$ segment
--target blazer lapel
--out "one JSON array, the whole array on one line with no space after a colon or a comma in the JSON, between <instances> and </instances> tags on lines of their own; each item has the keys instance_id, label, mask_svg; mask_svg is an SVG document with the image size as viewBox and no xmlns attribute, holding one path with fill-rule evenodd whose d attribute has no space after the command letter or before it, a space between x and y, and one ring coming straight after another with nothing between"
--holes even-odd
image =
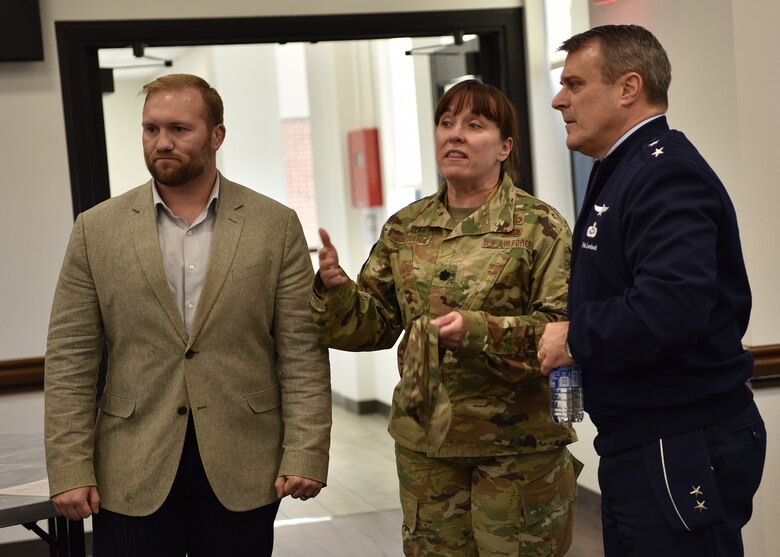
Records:
<instances>
[{"instance_id":1,"label":"blazer lapel","mask_svg":"<svg viewBox=\"0 0 780 557\"><path fill-rule=\"evenodd\" d=\"M228 275L239 241L245 217L239 212L243 204L239 187L226 179L220 173L220 188L218 205L206 278L199 300L187 348L192 345L203 327Z\"/></svg>"},{"instance_id":2,"label":"blazer lapel","mask_svg":"<svg viewBox=\"0 0 780 557\"><path fill-rule=\"evenodd\" d=\"M131 234L142 269L155 296L182 340L187 343L187 334L180 311L177 307L166 276L158 239L156 213L151 190L151 180L147 186L141 189L132 208L134 214L130 221Z\"/></svg>"}]
</instances>

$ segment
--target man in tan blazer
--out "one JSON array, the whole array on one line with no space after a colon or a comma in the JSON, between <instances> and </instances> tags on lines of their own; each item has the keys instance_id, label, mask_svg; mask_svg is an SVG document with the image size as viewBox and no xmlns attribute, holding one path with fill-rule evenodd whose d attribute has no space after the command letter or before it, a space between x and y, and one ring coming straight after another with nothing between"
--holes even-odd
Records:
<instances>
[{"instance_id":1,"label":"man in tan blazer","mask_svg":"<svg viewBox=\"0 0 780 557\"><path fill-rule=\"evenodd\" d=\"M287 495L304 500L317 495L326 482L331 420L331 400L328 357L309 316L308 301L313 273L300 223L293 210L224 178L216 169L216 153L225 138L222 102L217 92L197 76L174 73L144 86L143 135L144 156L153 179L148 183L102 203L76 217L53 302L46 358L45 385L45 429L47 464L52 499L59 513L74 520L92 515L94 556L271 555L274 521L280 499ZM96 386L104 341L108 356L105 388L95 409Z\"/></svg>"}]
</instances>

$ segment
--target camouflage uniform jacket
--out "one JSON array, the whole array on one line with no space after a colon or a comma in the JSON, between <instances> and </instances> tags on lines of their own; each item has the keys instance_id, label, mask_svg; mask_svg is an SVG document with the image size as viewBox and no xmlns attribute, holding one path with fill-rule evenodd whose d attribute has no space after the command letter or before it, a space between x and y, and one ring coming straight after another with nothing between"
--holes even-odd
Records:
<instances>
[{"instance_id":1,"label":"camouflage uniform jacket","mask_svg":"<svg viewBox=\"0 0 780 557\"><path fill-rule=\"evenodd\" d=\"M577 440L572 428L550 422L548 380L542 376L536 358L537 342L547 322L565 320L572 235L565 221L552 207L516 188L506 176L493 197L457 225L443 203L447 183L434 195L416 201L389 218L355 282L328 292L317 274L311 308L323 341L332 348L355 351L392 348L400 334L422 315L436 317L457 309L463 316L466 335L459 348L442 353L440 374L452 406L452 420L446 438L438 450L427 443L424 429L400 405L400 382L394 393L389 432L403 446L435 456L490 456L551 450ZM399 369L403 375L403 356L408 339L406 334L398 349Z\"/></svg>"}]
</instances>

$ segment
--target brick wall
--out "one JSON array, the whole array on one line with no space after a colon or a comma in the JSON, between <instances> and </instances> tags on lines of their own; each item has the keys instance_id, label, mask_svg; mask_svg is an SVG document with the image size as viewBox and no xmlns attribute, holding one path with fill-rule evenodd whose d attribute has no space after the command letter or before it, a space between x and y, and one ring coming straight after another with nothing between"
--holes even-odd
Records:
<instances>
[{"instance_id":1,"label":"brick wall","mask_svg":"<svg viewBox=\"0 0 780 557\"><path fill-rule=\"evenodd\" d=\"M309 118L291 118L282 120L282 131L284 162L287 185L287 200L290 207L295 210L301 221L308 244L311 248L320 246L318 231L312 148Z\"/></svg>"}]
</instances>

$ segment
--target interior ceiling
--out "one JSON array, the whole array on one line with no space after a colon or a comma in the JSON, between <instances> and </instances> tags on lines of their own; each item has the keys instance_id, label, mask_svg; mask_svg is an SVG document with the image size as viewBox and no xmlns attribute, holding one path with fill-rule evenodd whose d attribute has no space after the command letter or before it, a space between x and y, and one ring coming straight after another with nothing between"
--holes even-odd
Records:
<instances>
[{"instance_id":1,"label":"interior ceiling","mask_svg":"<svg viewBox=\"0 0 780 557\"><path fill-rule=\"evenodd\" d=\"M98 50L99 68L110 68L115 70L113 74L114 79L139 79L150 78L158 74L165 60L171 61L172 72L175 72L175 60L189 50L196 47L189 46L181 47L149 47L143 46L143 57L136 57L133 47L115 48L102 48ZM434 37L437 41L434 46L438 48L454 43L455 39L451 36L444 36L440 37ZM466 35L461 38L462 43L466 43L476 38L476 35ZM416 48L414 54L432 54L433 50L425 52L426 47L422 47L418 53Z\"/></svg>"}]
</instances>

